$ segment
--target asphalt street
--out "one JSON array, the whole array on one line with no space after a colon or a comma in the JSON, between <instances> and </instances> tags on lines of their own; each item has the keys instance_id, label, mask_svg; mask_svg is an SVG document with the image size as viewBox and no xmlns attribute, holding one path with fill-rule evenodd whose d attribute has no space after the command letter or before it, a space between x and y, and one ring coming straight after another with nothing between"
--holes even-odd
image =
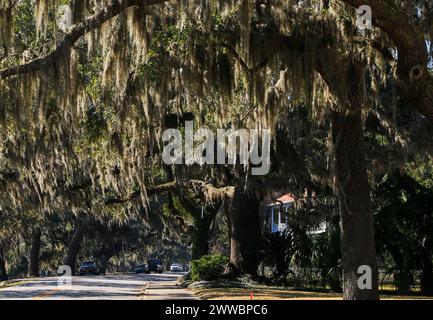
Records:
<instances>
[{"instance_id":1,"label":"asphalt street","mask_svg":"<svg viewBox=\"0 0 433 320\"><path fill-rule=\"evenodd\" d=\"M197 299L192 293L187 290L180 287L178 281L180 274L152 274L148 275L142 274L137 275L133 274L129 275L114 275L98 276L72 277L70 282L58 277L46 278L25 279L19 284L8 288L0 289L0 300L186 300L193 300Z\"/></svg>"}]
</instances>

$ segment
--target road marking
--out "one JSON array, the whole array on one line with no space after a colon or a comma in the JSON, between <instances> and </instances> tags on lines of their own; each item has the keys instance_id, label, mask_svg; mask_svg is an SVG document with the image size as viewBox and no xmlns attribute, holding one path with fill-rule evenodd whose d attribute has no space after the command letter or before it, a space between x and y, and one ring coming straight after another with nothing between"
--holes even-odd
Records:
<instances>
[{"instance_id":1,"label":"road marking","mask_svg":"<svg viewBox=\"0 0 433 320\"><path fill-rule=\"evenodd\" d=\"M149 281L146 286L146 290L147 294L149 294L151 283L152 285L152 281Z\"/></svg>"},{"instance_id":2,"label":"road marking","mask_svg":"<svg viewBox=\"0 0 433 320\"><path fill-rule=\"evenodd\" d=\"M148 299L150 293L150 289L152 282L153 281L147 281L145 287L144 285L144 289L140 292L140 300L144 300Z\"/></svg>"},{"instance_id":3,"label":"road marking","mask_svg":"<svg viewBox=\"0 0 433 320\"><path fill-rule=\"evenodd\" d=\"M48 290L45 292L39 295L32 298L32 300L43 300L45 298L49 297L62 290L61 288L56 288L54 289Z\"/></svg>"}]
</instances>

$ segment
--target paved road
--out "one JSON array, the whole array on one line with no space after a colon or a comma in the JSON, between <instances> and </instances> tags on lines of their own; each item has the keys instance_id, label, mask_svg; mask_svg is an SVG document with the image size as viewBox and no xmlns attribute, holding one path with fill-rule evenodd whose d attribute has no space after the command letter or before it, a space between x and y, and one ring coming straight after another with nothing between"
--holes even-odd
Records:
<instances>
[{"instance_id":1,"label":"paved road","mask_svg":"<svg viewBox=\"0 0 433 320\"><path fill-rule=\"evenodd\" d=\"M0 300L19 300L23 299L28 300L129 300L178 300L182 299L193 300L198 299L188 291L182 288L178 284L179 275L174 274L148 275L113 275L101 276L73 277L71 286L59 285L57 277L49 278L40 278L28 280L19 285L3 289L0 289Z\"/></svg>"}]
</instances>

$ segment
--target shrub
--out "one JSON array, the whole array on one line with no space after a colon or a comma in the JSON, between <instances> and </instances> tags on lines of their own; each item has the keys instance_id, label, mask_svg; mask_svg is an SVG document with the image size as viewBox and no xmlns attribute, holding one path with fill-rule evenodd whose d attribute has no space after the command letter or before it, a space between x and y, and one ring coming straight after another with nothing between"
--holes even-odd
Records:
<instances>
[{"instance_id":1,"label":"shrub","mask_svg":"<svg viewBox=\"0 0 433 320\"><path fill-rule=\"evenodd\" d=\"M204 256L197 260L192 261L192 265L191 272L193 281L207 280L211 280L218 279L224 273L225 267L229 261L227 257L221 254L214 255L208 255Z\"/></svg>"}]
</instances>

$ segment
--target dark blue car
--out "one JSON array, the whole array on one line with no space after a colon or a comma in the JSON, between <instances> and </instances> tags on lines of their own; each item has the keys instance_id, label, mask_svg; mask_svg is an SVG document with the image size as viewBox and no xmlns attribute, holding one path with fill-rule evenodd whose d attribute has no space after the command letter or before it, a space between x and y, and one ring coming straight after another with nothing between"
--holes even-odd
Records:
<instances>
[{"instance_id":1,"label":"dark blue car","mask_svg":"<svg viewBox=\"0 0 433 320\"><path fill-rule=\"evenodd\" d=\"M78 270L78 274L79 276L92 275L97 275L99 274L98 270L94 261L84 261L80 266Z\"/></svg>"}]
</instances>

